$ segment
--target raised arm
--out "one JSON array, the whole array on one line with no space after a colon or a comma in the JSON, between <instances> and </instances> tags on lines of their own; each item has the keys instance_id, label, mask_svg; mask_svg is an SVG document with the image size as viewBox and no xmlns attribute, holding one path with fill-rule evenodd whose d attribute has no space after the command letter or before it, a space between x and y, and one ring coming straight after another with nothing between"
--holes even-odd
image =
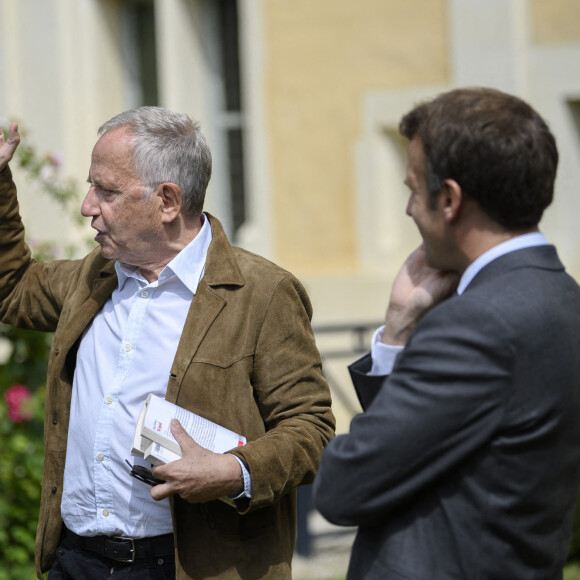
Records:
<instances>
[{"instance_id":1,"label":"raised arm","mask_svg":"<svg viewBox=\"0 0 580 580\"><path fill-rule=\"evenodd\" d=\"M18 126L16 122L14 122L10 125L8 139L5 140L3 131L0 131L0 171L3 171L11 160L20 142L20 136L18 130Z\"/></svg>"},{"instance_id":2,"label":"raised arm","mask_svg":"<svg viewBox=\"0 0 580 580\"><path fill-rule=\"evenodd\" d=\"M0 132L0 320L4 323L23 328L44 331L54 331L58 322L65 294L75 283L75 276L78 269L73 262L68 261L36 262L32 259L30 249L25 242L25 231L19 211L16 187L12 179L11 169L8 165L12 158L20 142L17 123L12 123L9 130L8 139ZM54 274L58 269L59 275Z\"/></svg>"}]
</instances>

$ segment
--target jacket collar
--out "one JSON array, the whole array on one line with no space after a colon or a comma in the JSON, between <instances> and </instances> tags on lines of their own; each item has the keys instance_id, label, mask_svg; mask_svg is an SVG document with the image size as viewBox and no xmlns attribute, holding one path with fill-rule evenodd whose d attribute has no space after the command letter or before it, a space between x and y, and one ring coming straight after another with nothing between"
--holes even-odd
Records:
<instances>
[{"instance_id":1,"label":"jacket collar","mask_svg":"<svg viewBox=\"0 0 580 580\"><path fill-rule=\"evenodd\" d=\"M219 220L205 211L205 215L208 217L212 231L212 241L209 247L206 260L205 274L203 279L205 283L212 287L224 285L238 286L240 287L245 285L245 279L238 267L233 248L229 242L221 224Z\"/></svg>"},{"instance_id":2,"label":"jacket collar","mask_svg":"<svg viewBox=\"0 0 580 580\"><path fill-rule=\"evenodd\" d=\"M204 278L205 283L212 287L224 285L245 286L245 278L238 267L233 248L226 235L220 221L208 212L204 212L208 219L212 230L212 240L207 253ZM100 258L101 264L94 282L95 286L94 290L104 286L112 292L117 279L114 261ZM97 247L94 252L100 252ZM110 277L114 277L115 284Z\"/></svg>"},{"instance_id":3,"label":"jacket collar","mask_svg":"<svg viewBox=\"0 0 580 580\"><path fill-rule=\"evenodd\" d=\"M558 256L556 249L553 245L543 245L516 250L503 255L488 264L479 271L465 290L466 292L489 279L519 269L528 268L532 268L557 271L564 271L565 269Z\"/></svg>"}]
</instances>

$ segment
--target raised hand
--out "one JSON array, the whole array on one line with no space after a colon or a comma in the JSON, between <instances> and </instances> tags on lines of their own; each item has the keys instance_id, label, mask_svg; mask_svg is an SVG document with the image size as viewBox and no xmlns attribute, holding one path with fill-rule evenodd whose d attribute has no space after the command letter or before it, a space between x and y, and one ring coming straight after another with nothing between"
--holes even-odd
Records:
<instances>
[{"instance_id":1,"label":"raised hand","mask_svg":"<svg viewBox=\"0 0 580 580\"><path fill-rule=\"evenodd\" d=\"M412 331L421 318L427 311L450 295L456 289L460 276L454 272L446 272L432 268L426 264L424 246L419 246L405 261L394 282L386 315L385 328L382 339L384 343L394 345L404 345Z\"/></svg>"},{"instance_id":2,"label":"raised hand","mask_svg":"<svg viewBox=\"0 0 580 580\"><path fill-rule=\"evenodd\" d=\"M18 132L18 126L16 122L14 122L10 125L8 139L4 140L4 134L2 130L0 130L0 171L4 170L12 158L17 147L20 142L20 136Z\"/></svg>"},{"instance_id":3,"label":"raised hand","mask_svg":"<svg viewBox=\"0 0 580 580\"><path fill-rule=\"evenodd\" d=\"M242 491L241 467L236 459L230 454L216 454L202 447L191 438L178 421L173 419L170 430L182 449L182 459L154 468L153 472L154 477L165 481L165 483L154 486L151 491L153 499L160 500L173 494L177 494L190 503L199 503L217 499L223 496L238 494Z\"/></svg>"}]
</instances>

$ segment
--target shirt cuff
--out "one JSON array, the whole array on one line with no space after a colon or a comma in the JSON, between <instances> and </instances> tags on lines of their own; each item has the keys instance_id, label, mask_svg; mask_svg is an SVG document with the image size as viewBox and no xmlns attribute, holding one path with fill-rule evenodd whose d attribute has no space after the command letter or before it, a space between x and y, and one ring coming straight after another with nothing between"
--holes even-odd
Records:
<instances>
[{"instance_id":1,"label":"shirt cuff","mask_svg":"<svg viewBox=\"0 0 580 580\"><path fill-rule=\"evenodd\" d=\"M384 331L384 325L375 331L372 340L371 352L372 364L371 369L368 374L372 376L383 376L390 375L394 366L397 356L404 348L403 346L395 346L382 343L382 339Z\"/></svg>"},{"instance_id":2,"label":"shirt cuff","mask_svg":"<svg viewBox=\"0 0 580 580\"><path fill-rule=\"evenodd\" d=\"M245 464L240 458L235 455L233 455L240 465L242 470L242 476L244 484L244 490L239 494L235 496L229 496L232 500L240 499L245 497L250 498L252 497L252 484L250 475L248 470Z\"/></svg>"}]
</instances>

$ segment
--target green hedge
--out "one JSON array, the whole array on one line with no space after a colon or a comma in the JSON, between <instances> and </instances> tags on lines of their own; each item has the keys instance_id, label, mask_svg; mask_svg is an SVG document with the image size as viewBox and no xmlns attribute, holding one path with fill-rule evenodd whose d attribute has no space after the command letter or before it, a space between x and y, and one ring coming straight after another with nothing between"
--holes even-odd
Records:
<instances>
[{"instance_id":1,"label":"green hedge","mask_svg":"<svg viewBox=\"0 0 580 580\"><path fill-rule=\"evenodd\" d=\"M50 336L43 334L0 326L0 348L4 355L11 350L9 357L0 367L0 388L1 392L0 420L0 580L21 580L35 577L34 568L34 547L40 498L43 462L43 430L44 384Z\"/></svg>"}]
</instances>

